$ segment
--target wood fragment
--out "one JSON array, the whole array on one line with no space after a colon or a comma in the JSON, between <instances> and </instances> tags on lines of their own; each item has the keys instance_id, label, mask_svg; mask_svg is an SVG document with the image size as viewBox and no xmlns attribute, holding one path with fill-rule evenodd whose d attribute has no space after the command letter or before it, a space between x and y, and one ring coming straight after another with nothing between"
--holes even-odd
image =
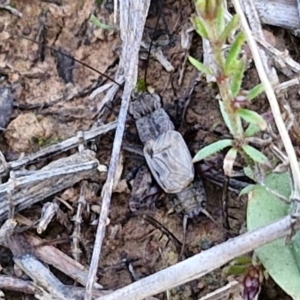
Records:
<instances>
[{"instance_id":1,"label":"wood fragment","mask_svg":"<svg viewBox=\"0 0 300 300\"><path fill-rule=\"evenodd\" d=\"M65 288L64 284L59 281L50 271L48 268L47 268L40 262L32 256L28 254L29 255L24 255L20 257L14 257L14 262L40 287L49 292L49 293L54 299L61 300L66 300L71 299L68 293Z\"/></svg>"},{"instance_id":2,"label":"wood fragment","mask_svg":"<svg viewBox=\"0 0 300 300\"><path fill-rule=\"evenodd\" d=\"M299 74L300 70L300 64L293 60L286 50L284 53L275 48L267 42L263 40L256 38L256 40L259 44L274 60L276 64L277 68L279 68L286 76L291 77L296 76L294 75Z\"/></svg>"},{"instance_id":3,"label":"wood fragment","mask_svg":"<svg viewBox=\"0 0 300 300\"><path fill-rule=\"evenodd\" d=\"M36 289L32 282L23 280L18 278L13 277L6 275L0 275L0 289L6 290L15 291L21 292L27 294L34 294Z\"/></svg>"},{"instance_id":4,"label":"wood fragment","mask_svg":"<svg viewBox=\"0 0 300 300\"><path fill-rule=\"evenodd\" d=\"M13 235L16 225L17 227L17 222L13 219L7 219L4 224L1 226L0 231L0 245L6 246L9 238L10 238L11 235Z\"/></svg>"},{"instance_id":5,"label":"wood fragment","mask_svg":"<svg viewBox=\"0 0 300 300\"><path fill-rule=\"evenodd\" d=\"M85 286L87 281L88 270L81 264L73 259L69 256L63 253L63 252L51 245L40 246L43 242L43 240L33 236L34 235L26 234L25 235L26 242L30 245L35 256L40 260L50 265L59 270L74 280ZM94 288L98 289L102 288L101 284L95 283Z\"/></svg>"},{"instance_id":6,"label":"wood fragment","mask_svg":"<svg viewBox=\"0 0 300 300\"><path fill-rule=\"evenodd\" d=\"M90 178L96 178L98 173L99 163L95 158L94 152L90 150L85 150L80 153L76 153L68 157L60 159L51 163L40 170L31 172L27 175L16 178L12 178L13 173L11 174L11 178L7 182L0 185L0 221L6 220L11 210L8 203L12 203L16 212L18 212L36 203L69 187L82 180Z\"/></svg>"},{"instance_id":7,"label":"wood fragment","mask_svg":"<svg viewBox=\"0 0 300 300\"><path fill-rule=\"evenodd\" d=\"M230 282L226 285L210 293L205 296L200 298L199 300L243 300L242 294L243 288L241 284L237 281L235 280Z\"/></svg>"},{"instance_id":8,"label":"wood fragment","mask_svg":"<svg viewBox=\"0 0 300 300\"><path fill-rule=\"evenodd\" d=\"M75 260L79 261L80 256L81 252L79 245L81 231L82 215L83 211L86 206L86 201L85 197L86 189L86 183L85 181L81 183L80 195L78 201L77 211L75 216L71 219L74 223L74 228L72 236L72 254Z\"/></svg>"},{"instance_id":9,"label":"wood fragment","mask_svg":"<svg viewBox=\"0 0 300 300\"><path fill-rule=\"evenodd\" d=\"M46 291L53 296L54 299L61 300L66 300L70 299L64 288L64 284L63 284L52 274L48 268L47 268L30 253L30 245L27 244L25 237L21 234L14 234L6 238L7 242L5 246L9 248L13 254L13 259L17 266L24 272L34 281L37 286Z\"/></svg>"},{"instance_id":10,"label":"wood fragment","mask_svg":"<svg viewBox=\"0 0 300 300\"><path fill-rule=\"evenodd\" d=\"M160 63L167 72L173 72L175 69L173 65L168 60L164 55L161 49L156 47L152 46L150 52L153 57ZM141 45L146 51L149 51L150 45L143 41L142 40Z\"/></svg>"},{"instance_id":11,"label":"wood fragment","mask_svg":"<svg viewBox=\"0 0 300 300\"><path fill-rule=\"evenodd\" d=\"M52 220L55 215L56 215L59 208L58 204L55 202L48 202L44 204L41 213L41 217L38 222L37 227L37 233L40 234L44 232L47 228L47 227Z\"/></svg>"},{"instance_id":12,"label":"wood fragment","mask_svg":"<svg viewBox=\"0 0 300 300\"><path fill-rule=\"evenodd\" d=\"M116 121L94 128L88 131L78 132L76 136L73 137L61 142L42 149L36 153L30 154L18 160L5 163L8 165L2 165L4 164L0 159L0 176L5 175L5 170L15 170L20 168L28 164L34 163L36 161L41 158L49 155L54 153L58 153L72 149L76 147L82 143L82 141L88 141L93 139L110 131L115 129L117 125Z\"/></svg>"},{"instance_id":13,"label":"wood fragment","mask_svg":"<svg viewBox=\"0 0 300 300\"><path fill-rule=\"evenodd\" d=\"M31 281L27 280L23 280L19 278L13 277L6 275L0 275L0 289L9 291L20 292L29 295L34 295L36 299L47 300L53 300L52 296L50 295ZM80 287L69 286L65 285L64 288L66 292L72 300L82 300L84 293L84 288ZM112 291L103 291L93 289L93 297L100 297L108 294Z\"/></svg>"},{"instance_id":14,"label":"wood fragment","mask_svg":"<svg viewBox=\"0 0 300 300\"><path fill-rule=\"evenodd\" d=\"M296 31L300 29L300 22L297 4L295 0L263 0L265 1L257 0L253 0L254 3L260 17L262 23Z\"/></svg>"},{"instance_id":15,"label":"wood fragment","mask_svg":"<svg viewBox=\"0 0 300 300\"><path fill-rule=\"evenodd\" d=\"M265 41L265 37L258 14L257 10L252 0L245 0L242 4L243 6L243 10L248 20L252 35L258 38L263 41ZM274 68L272 67L271 66L269 62L268 57L263 49L258 48L259 54L266 73L268 75L269 79L273 84L277 84L279 81L278 77Z\"/></svg>"},{"instance_id":16,"label":"wood fragment","mask_svg":"<svg viewBox=\"0 0 300 300\"><path fill-rule=\"evenodd\" d=\"M40 299L48 299L48 294L58 296L55 299L82 299L85 291L83 288L75 288L66 286L56 279L55 277L38 259L54 267L83 285L85 285L87 280L87 270L80 264L59 250L52 246L38 246L43 243L43 241L29 234L14 234L14 230L16 223L13 219L8 219L0 229L1 238L0 242L2 246L8 247L12 252L14 256L14 260L21 269L36 283L33 287L30 283L19 283L15 281L12 283L7 282L4 278L0 278L0 284L3 289L9 289L18 290L22 288L23 292L43 295ZM101 285L95 283L92 292L93 296L101 296L109 291L100 291L98 292L94 289L102 289ZM35 290L31 290L34 286Z\"/></svg>"},{"instance_id":17,"label":"wood fragment","mask_svg":"<svg viewBox=\"0 0 300 300\"><path fill-rule=\"evenodd\" d=\"M22 18L23 14L8 4L11 1L1 1L0 7L1 9L9 11L10 13L18 17Z\"/></svg>"}]
</instances>

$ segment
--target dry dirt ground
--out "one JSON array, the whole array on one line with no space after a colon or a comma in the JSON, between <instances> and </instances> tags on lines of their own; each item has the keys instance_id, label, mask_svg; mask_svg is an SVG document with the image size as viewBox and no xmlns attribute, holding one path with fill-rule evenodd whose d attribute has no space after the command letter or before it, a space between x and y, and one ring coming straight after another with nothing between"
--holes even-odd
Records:
<instances>
[{"instance_id":1,"label":"dry dirt ground","mask_svg":"<svg viewBox=\"0 0 300 300\"><path fill-rule=\"evenodd\" d=\"M95 72L80 64L67 67L72 69L73 77L68 84L58 74L57 62L64 64L52 51L15 35L20 35L43 42L50 46L59 48L88 65L112 77L116 71L121 43L117 30L106 30L95 27L89 19L91 11L105 24L113 24L112 0L100 5L101 1L93 0L77 1L67 0L49 1L11 1L11 5L24 15L20 18L4 10L0 11L0 27L8 30L0 32L0 60L1 86L10 86L13 92L14 108L5 130L0 135L0 148L8 161L18 158L21 153L32 153L41 148L75 135L78 130L88 130L96 121L106 123L116 119L120 103L120 92L112 103L107 103L100 115L96 113L101 104L103 94L90 101L88 97L95 88L109 81ZM162 49L163 54L174 67L174 71L168 73L158 61L152 58L146 63L147 51L141 51L138 79L142 80L147 68L147 84L162 96L164 107L182 133L193 155L202 146L216 140L227 133L220 115L216 98L217 88L212 84L207 84L204 78L198 78L194 69L185 61L188 51L181 47L180 34L187 24L193 8L189 0L167 1L153 1L145 30L145 41L154 40L154 44ZM155 227L142 217L131 214L129 208L130 191L125 182L137 167L144 164L143 157L123 150L124 166L121 180L112 198L110 217L98 271L99 283L106 289L116 289L132 282L132 277L127 267L130 262L138 279L174 264L180 260L178 248L167 234L163 234L160 226ZM217 158L197 168L197 176L202 174L207 194L207 209L216 221L218 226L203 214L188 222L187 248L191 256L224 241L227 237L222 227L222 184L211 183L205 175L207 165L222 175L222 153ZM91 209L83 211L82 218L80 244L81 253L79 261L85 266L89 266L96 230L95 222L99 206L100 192L105 180L95 183L92 178L87 184L86 202ZM55 240L65 238L66 242L55 246L72 257L70 236L73 230L72 218L78 204L80 183L58 195L71 205L74 211L70 211L61 203L60 207L70 221L67 225L54 218L41 237L55 244ZM228 278L220 270L170 291L170 299L197 299L227 283ZM170 209L166 196L162 195L155 206L144 212L165 226L180 242L183 238L182 215L168 213ZM237 197L236 193L228 192L229 220L232 236L239 234L245 220L246 199ZM101 164L108 165L114 136L112 132L94 141L90 146L96 149L97 157ZM296 60L299 56L297 40L281 30L269 28L283 47L287 48ZM261 299L290 299L269 279L263 288ZM123 145L142 146L138 138L133 120L128 119ZM12 256L8 250L2 248L0 258L1 274L13 274ZM33 222L37 220L43 203L39 203L20 213ZM253 86L259 81L252 64L244 80L245 89ZM198 36L194 35L190 53L197 58L202 59L202 46ZM256 104L257 112L268 112L268 104L262 96ZM297 116L297 93L291 90L289 99L294 100L291 104ZM23 294L7 292L6 299L25 299ZM64 283L73 284L71 280L59 272L55 272ZM182 104L188 104L183 118ZM38 162L42 166L52 158ZM166 294L160 294L158 299L166 299ZM154 29L160 10L161 14L158 24ZM30 232L37 236L36 230L31 227ZM184 79L179 80L182 73Z\"/></svg>"}]
</instances>

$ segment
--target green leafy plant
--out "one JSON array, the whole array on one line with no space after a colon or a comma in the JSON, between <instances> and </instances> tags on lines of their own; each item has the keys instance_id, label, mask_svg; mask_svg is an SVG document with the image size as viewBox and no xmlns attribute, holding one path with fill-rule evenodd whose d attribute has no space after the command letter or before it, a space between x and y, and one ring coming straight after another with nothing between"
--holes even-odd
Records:
<instances>
[{"instance_id":1,"label":"green leafy plant","mask_svg":"<svg viewBox=\"0 0 300 300\"><path fill-rule=\"evenodd\" d=\"M207 75L215 77L221 98L219 105L223 119L233 139L224 139L211 144L200 150L194 157L194 162L204 159L221 150L229 148L224 160L223 167L226 175L230 175L235 160L238 154L245 158L246 166L244 170L246 175L253 179L258 184L247 186L240 194L248 194L247 219L247 229L251 231L275 221L291 213L292 206L288 199L291 194L292 179L289 173L275 174L265 170L265 166L271 166L269 160L261 151L250 145L251 139L257 133L266 129L267 125L263 117L248 107L251 103L263 90L261 83L248 91L242 90L242 82L246 66L246 60L242 53L242 47L245 41L245 35L238 30L239 18L235 15L226 25L224 14L223 0L195 0L197 15L191 18L196 32L204 39L209 41L217 68L206 66L201 62L190 56L189 61L201 72ZM300 299L300 231L292 237L291 241L288 245L285 239L279 239L255 250L257 256L276 283L289 295L294 299ZM231 266L228 270L237 274L245 269L243 265ZM224 45L231 40L229 51L225 52Z\"/></svg>"},{"instance_id":2,"label":"green leafy plant","mask_svg":"<svg viewBox=\"0 0 300 300\"><path fill-rule=\"evenodd\" d=\"M249 144L248 138L262 130L266 130L267 124L263 117L254 111L247 108L253 99L263 92L263 88L261 84L254 87L249 91L241 90L242 82L246 66L246 58L242 54L242 50L245 40L243 32L238 32L234 35L238 29L239 23L239 19L237 15L233 16L231 20L226 24L225 19L225 10L222 0L196 0L195 3L197 14L191 18L192 24L199 35L204 39L209 41L217 68L216 71L191 56L188 60L201 72L207 75L214 76L222 99L219 103L221 114L226 125L233 138L215 142L205 147L198 152L193 159L194 162L200 161L217 152L229 147L230 148L224 160L224 168L225 174L230 176L233 165L238 153L244 157L247 161L251 160L256 163L269 165L268 159L264 154ZM233 34L234 36L228 52L224 52L223 48L227 41ZM243 123L249 124L244 130Z\"/></svg>"},{"instance_id":3,"label":"green leafy plant","mask_svg":"<svg viewBox=\"0 0 300 300\"><path fill-rule=\"evenodd\" d=\"M147 90L146 85L146 83L144 79L139 78L137 81L136 87L135 90L137 93L145 92Z\"/></svg>"},{"instance_id":4,"label":"green leafy plant","mask_svg":"<svg viewBox=\"0 0 300 300\"><path fill-rule=\"evenodd\" d=\"M247 230L254 230L278 220L290 213L291 205L279 199L275 194L281 195L281 197L288 199L291 193L291 181L289 172L279 174L270 174L265 177L263 185L259 184L253 186L249 196L247 211ZM281 238L255 250L257 256L275 282L289 295L296 300L300 300L300 287L299 283L300 279L300 231L293 238L290 244L286 244L285 238Z\"/></svg>"},{"instance_id":5,"label":"green leafy plant","mask_svg":"<svg viewBox=\"0 0 300 300\"><path fill-rule=\"evenodd\" d=\"M91 22L96 26L103 29L108 30L115 30L116 28L114 26L108 25L104 23L102 23L93 13L90 18Z\"/></svg>"}]
</instances>

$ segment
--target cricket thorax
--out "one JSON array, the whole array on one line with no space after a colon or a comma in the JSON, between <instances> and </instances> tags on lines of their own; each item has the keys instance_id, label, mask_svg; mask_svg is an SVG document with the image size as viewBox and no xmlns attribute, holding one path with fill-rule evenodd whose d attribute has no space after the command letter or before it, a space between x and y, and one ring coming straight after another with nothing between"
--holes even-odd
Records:
<instances>
[{"instance_id":1,"label":"cricket thorax","mask_svg":"<svg viewBox=\"0 0 300 300\"><path fill-rule=\"evenodd\" d=\"M144 145L144 155L148 166L154 178L161 188L168 194L174 194L172 202L176 211L189 216L197 215L204 207L206 202L205 192L201 180L194 182L194 168L191 155L187 146L182 136L179 132L174 130L174 125L165 111L161 106L161 102L160 97L156 94L149 94L147 93L134 100L130 106L130 113L135 119L137 129L140 139Z\"/></svg>"}]
</instances>

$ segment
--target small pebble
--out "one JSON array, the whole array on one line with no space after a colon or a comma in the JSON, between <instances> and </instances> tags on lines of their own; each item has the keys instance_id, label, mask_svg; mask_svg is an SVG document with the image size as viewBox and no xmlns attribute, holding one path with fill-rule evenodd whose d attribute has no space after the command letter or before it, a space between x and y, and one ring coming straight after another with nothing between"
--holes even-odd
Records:
<instances>
[{"instance_id":1,"label":"small pebble","mask_svg":"<svg viewBox=\"0 0 300 300\"><path fill-rule=\"evenodd\" d=\"M3 130L4 129L10 120L13 110L13 97L10 88L5 87L1 87L3 88L0 88L0 126Z\"/></svg>"},{"instance_id":2,"label":"small pebble","mask_svg":"<svg viewBox=\"0 0 300 300\"><path fill-rule=\"evenodd\" d=\"M28 36L31 32L32 31L30 27L29 26L25 26L22 31L22 34L26 36Z\"/></svg>"}]
</instances>

